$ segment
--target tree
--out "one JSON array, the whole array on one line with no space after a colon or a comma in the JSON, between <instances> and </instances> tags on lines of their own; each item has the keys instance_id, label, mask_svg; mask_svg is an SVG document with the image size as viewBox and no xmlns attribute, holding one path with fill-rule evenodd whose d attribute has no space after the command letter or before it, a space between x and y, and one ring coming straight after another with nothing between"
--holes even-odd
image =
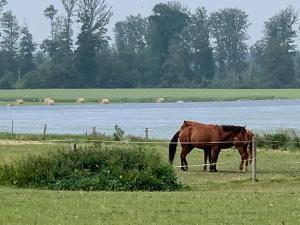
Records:
<instances>
[{"instance_id":1,"label":"tree","mask_svg":"<svg viewBox=\"0 0 300 225\"><path fill-rule=\"evenodd\" d=\"M170 4L165 4L161 3L154 6L153 11L154 15L149 17L150 25L152 25L151 30L151 47L154 53L157 53L160 59L161 66L163 64L168 54L168 50L171 44L172 40L176 39L180 35L184 28L188 25L189 17L186 13L179 10L177 4L175 8Z\"/></svg>"},{"instance_id":2,"label":"tree","mask_svg":"<svg viewBox=\"0 0 300 225\"><path fill-rule=\"evenodd\" d=\"M8 83L13 84L13 82L15 82L18 75L18 71L17 56L18 49L19 27L18 22L16 18L12 13L11 11L6 11L8 12L3 13L1 20L2 31L1 42L1 46L2 48L0 60L1 68L1 73L5 78L5 83L7 84ZM4 85L8 87L9 85Z\"/></svg>"},{"instance_id":3,"label":"tree","mask_svg":"<svg viewBox=\"0 0 300 225\"><path fill-rule=\"evenodd\" d=\"M74 11L77 0L62 0L62 3L66 12L67 15L65 25L65 32L66 44L69 52L71 52L71 51L73 44L72 36L73 34L72 24L73 22L72 18L74 14Z\"/></svg>"},{"instance_id":4,"label":"tree","mask_svg":"<svg viewBox=\"0 0 300 225\"><path fill-rule=\"evenodd\" d=\"M146 72L145 57L146 48L148 47L147 38L148 19L142 18L141 15L133 16L131 15L124 20L116 23L114 31L115 33L115 41L117 49L117 54L114 59L118 61L119 67L123 69L121 79L127 81L127 86L131 87L138 86L142 86L147 79L145 73Z\"/></svg>"},{"instance_id":5,"label":"tree","mask_svg":"<svg viewBox=\"0 0 300 225\"><path fill-rule=\"evenodd\" d=\"M146 35L148 24L148 20L144 18L143 19L139 13L137 16L131 16L127 17L125 21L121 21L116 23L114 31L115 33L115 42L119 53L124 52L132 52L136 53L144 49L147 45L146 39Z\"/></svg>"},{"instance_id":6,"label":"tree","mask_svg":"<svg viewBox=\"0 0 300 225\"><path fill-rule=\"evenodd\" d=\"M189 86L188 81L186 76L185 63L185 50L179 46L178 46L175 41L169 48L169 54L164 63L162 66L162 75L160 79L159 86L162 87L184 87Z\"/></svg>"},{"instance_id":7,"label":"tree","mask_svg":"<svg viewBox=\"0 0 300 225\"><path fill-rule=\"evenodd\" d=\"M3 8L6 4L7 6L8 1L7 3L7 0L0 0L0 10L1 12Z\"/></svg>"},{"instance_id":8,"label":"tree","mask_svg":"<svg viewBox=\"0 0 300 225\"><path fill-rule=\"evenodd\" d=\"M23 77L26 73L35 69L35 67L33 53L34 52L36 48L35 49L36 44L33 41L33 37L28 28L27 25L26 26L22 28L21 33L22 36L21 37L19 55L19 61L20 75L19 79Z\"/></svg>"},{"instance_id":9,"label":"tree","mask_svg":"<svg viewBox=\"0 0 300 225\"><path fill-rule=\"evenodd\" d=\"M56 51L55 40L55 28L57 23L55 23L55 19L58 11L56 10L54 6L50 4L44 11L44 13L45 17L49 19L50 21L51 30L50 39L48 38L43 41L41 45L41 49L43 49L43 51L49 54L50 58L54 58L53 57Z\"/></svg>"},{"instance_id":10,"label":"tree","mask_svg":"<svg viewBox=\"0 0 300 225\"><path fill-rule=\"evenodd\" d=\"M248 16L245 12L239 9L235 8L227 8L218 11L211 14L210 23L211 21L211 28L212 36L215 41L215 49L219 72L219 76L222 78L226 78L229 73L233 73L233 79L239 82L242 80L241 73L247 69L247 65L246 60L248 47L245 41L249 39L247 32L248 26L249 28Z\"/></svg>"},{"instance_id":11,"label":"tree","mask_svg":"<svg viewBox=\"0 0 300 225\"><path fill-rule=\"evenodd\" d=\"M291 86L295 80L295 65L293 59L296 49L294 42L297 35L296 34L295 25L297 21L297 14L295 9L291 7L288 7L272 17L265 23L264 39L263 39L265 48L264 51L263 62L263 66L266 73L268 81L270 86L274 87Z\"/></svg>"},{"instance_id":12,"label":"tree","mask_svg":"<svg viewBox=\"0 0 300 225\"><path fill-rule=\"evenodd\" d=\"M51 39L53 42L54 38L54 20L57 13L58 12L57 9L55 9L54 5L50 4L44 11L44 13L45 17L49 19L50 20L51 30Z\"/></svg>"},{"instance_id":13,"label":"tree","mask_svg":"<svg viewBox=\"0 0 300 225\"><path fill-rule=\"evenodd\" d=\"M192 79L199 85L205 85L203 82L211 80L214 76L215 66L214 64L213 51L210 41L210 34L209 19L207 14L207 10L204 8L197 8L195 12L191 17L191 21L187 31L188 38L190 43L190 49L192 50L191 65L194 75Z\"/></svg>"},{"instance_id":14,"label":"tree","mask_svg":"<svg viewBox=\"0 0 300 225\"><path fill-rule=\"evenodd\" d=\"M95 85L97 74L97 64L96 59L97 53L107 46L108 42L108 37L105 35L107 31L106 26L108 24L112 14L111 8L107 5L106 0L79 0L78 5L78 20L81 24L81 31L78 37L77 43L78 47L76 51L76 57L78 68L79 77L81 85L87 87L92 87Z\"/></svg>"}]
</instances>

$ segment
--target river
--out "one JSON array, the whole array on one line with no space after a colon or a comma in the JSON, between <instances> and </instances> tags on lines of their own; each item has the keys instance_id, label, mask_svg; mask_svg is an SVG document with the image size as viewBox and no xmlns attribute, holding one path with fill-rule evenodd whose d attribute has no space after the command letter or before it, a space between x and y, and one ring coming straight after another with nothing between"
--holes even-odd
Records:
<instances>
[{"instance_id":1,"label":"river","mask_svg":"<svg viewBox=\"0 0 300 225\"><path fill-rule=\"evenodd\" d=\"M110 104L106 105L96 104L35 106L0 107L0 132L10 132L13 119L15 133L29 133L40 134L43 132L44 124L47 124L47 132L55 134L83 134L87 131L90 132L92 127L96 127L99 132L108 134L112 134L115 125L120 126L128 134L140 136L144 136L144 129L149 127L149 138L165 138L169 139L178 129L184 120L193 120L205 123L218 124L226 124L241 125L258 132L272 132L283 129L293 129L299 132L300 126L300 100L257 100L255 101L236 101L214 102L184 103L164 103L158 104L142 103Z\"/></svg>"}]
</instances>

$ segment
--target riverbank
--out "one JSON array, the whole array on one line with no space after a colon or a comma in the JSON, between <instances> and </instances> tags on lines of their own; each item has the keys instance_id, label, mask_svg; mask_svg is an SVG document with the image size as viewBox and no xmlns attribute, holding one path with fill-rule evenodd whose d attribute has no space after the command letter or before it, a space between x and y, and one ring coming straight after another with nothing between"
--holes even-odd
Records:
<instances>
[{"instance_id":1,"label":"riverbank","mask_svg":"<svg viewBox=\"0 0 300 225\"><path fill-rule=\"evenodd\" d=\"M183 89L173 88L175 89L43 89L11 90L0 90L0 105L17 105L16 100L21 98L24 102L20 104L30 105L43 104L46 98L50 98L54 100L54 104L65 103L71 103L75 104L80 97L83 103L101 103L103 99L107 99L111 103L142 103L165 102L192 102L215 101L246 100L284 99L300 99L300 89Z\"/></svg>"}]
</instances>

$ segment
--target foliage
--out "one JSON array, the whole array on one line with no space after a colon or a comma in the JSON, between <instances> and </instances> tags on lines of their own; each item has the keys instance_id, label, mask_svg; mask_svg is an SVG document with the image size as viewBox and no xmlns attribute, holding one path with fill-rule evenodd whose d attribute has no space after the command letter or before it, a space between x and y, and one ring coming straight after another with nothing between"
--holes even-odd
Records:
<instances>
[{"instance_id":1,"label":"foliage","mask_svg":"<svg viewBox=\"0 0 300 225\"><path fill-rule=\"evenodd\" d=\"M239 82L242 80L241 73L247 69L246 57L248 48L246 42L249 38L247 32L248 26L249 28L248 15L240 9L234 8L225 8L227 9L220 10L211 14L210 22L211 24L211 32L213 37L215 41L215 50L217 59L219 74L220 78L226 78L228 74L232 74L234 80Z\"/></svg>"},{"instance_id":2,"label":"foliage","mask_svg":"<svg viewBox=\"0 0 300 225\"><path fill-rule=\"evenodd\" d=\"M265 148L279 150L277 149L290 150L300 149L300 136L298 136L296 132L292 130L286 130L288 131L284 131L268 134L260 134L256 135L257 145L260 148Z\"/></svg>"},{"instance_id":3,"label":"foliage","mask_svg":"<svg viewBox=\"0 0 300 225\"><path fill-rule=\"evenodd\" d=\"M296 36L296 31L294 27L297 21L297 14L295 9L290 7L277 14L268 20L265 24L264 50L263 59L263 66L266 72L270 87L292 86L295 80L295 65L293 59L295 51L296 46L294 44Z\"/></svg>"},{"instance_id":4,"label":"foliage","mask_svg":"<svg viewBox=\"0 0 300 225\"><path fill-rule=\"evenodd\" d=\"M124 137L125 132L122 128L117 125L115 125L113 135L114 140L117 141L121 141Z\"/></svg>"},{"instance_id":5,"label":"foliage","mask_svg":"<svg viewBox=\"0 0 300 225\"><path fill-rule=\"evenodd\" d=\"M49 36L40 44L38 50L32 41L33 38L26 25L20 32L20 27L16 18L11 11L1 13L8 1L0 0L1 25L0 70L0 88L10 89L17 88L135 88L145 87L149 88L162 87L213 88L281 88L300 87L299 75L300 71L295 42L298 32L296 26L298 15L294 8L289 7L280 11L265 22L264 37L252 46L248 46L247 42L249 38L248 29L250 25L247 13L237 8L225 8L210 13L203 7L198 7L194 13L177 1L156 4L153 8L153 14L146 18L139 15L130 15L123 20L116 23L114 29L114 42L109 39L107 26L113 13L112 9L107 0L61 0L65 13L58 11L54 5L50 4L43 12L45 17L49 20L51 28ZM75 26L81 28L75 37L74 29Z\"/></svg>"},{"instance_id":6,"label":"foliage","mask_svg":"<svg viewBox=\"0 0 300 225\"><path fill-rule=\"evenodd\" d=\"M160 156L150 152L143 151L143 147L119 147L115 146L109 147L103 147L99 146L73 151L65 151L51 152L45 155L35 156L29 156L25 159L17 161L9 165L4 165L0 167L0 183L3 185L11 185L19 187L32 188L42 188L58 190L81 190L92 191L99 190L122 191L145 190L153 191L170 190L177 190L182 189L182 186L177 180L174 172L171 166L161 160Z\"/></svg>"}]
</instances>

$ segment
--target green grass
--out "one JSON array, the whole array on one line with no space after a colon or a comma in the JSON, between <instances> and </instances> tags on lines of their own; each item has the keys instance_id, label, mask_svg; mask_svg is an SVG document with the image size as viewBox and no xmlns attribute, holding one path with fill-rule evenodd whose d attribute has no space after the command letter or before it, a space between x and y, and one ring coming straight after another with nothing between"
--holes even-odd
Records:
<instances>
[{"instance_id":1,"label":"green grass","mask_svg":"<svg viewBox=\"0 0 300 225\"><path fill-rule=\"evenodd\" d=\"M25 99L25 105L32 104L43 104L39 102L45 98L52 98L59 103L75 103L77 98L81 97L85 98L87 102L98 102L103 98L107 98L112 102L155 102L156 98L163 97L169 102L180 101L218 101L229 100L258 99L300 99L300 89L37 89L29 90L0 90L0 105L5 105L14 103L15 99L20 98Z\"/></svg>"},{"instance_id":2,"label":"green grass","mask_svg":"<svg viewBox=\"0 0 300 225\"><path fill-rule=\"evenodd\" d=\"M222 150L219 160L222 164L218 165L219 173L213 173L203 172L201 167L190 167L189 172L183 172L179 169L175 168L180 181L190 186L191 190L179 192L62 192L26 189L17 189L6 187L0 188L0 224L83 224L112 224L116 225L120 224L185 224L262 224L297 224L300 220L300 166L293 162L300 162L300 151L258 150L257 177L260 181L252 185L251 178L251 172L245 173L239 173L238 168L240 157L236 150ZM0 163L9 161L27 154L37 154L59 148L59 145L32 145L6 145L0 146ZM202 164L203 150L194 150L188 157L189 165ZM167 160L167 145L153 145L148 151L158 151L165 160ZM179 156L180 152L178 147L174 165L179 165Z\"/></svg>"}]
</instances>

